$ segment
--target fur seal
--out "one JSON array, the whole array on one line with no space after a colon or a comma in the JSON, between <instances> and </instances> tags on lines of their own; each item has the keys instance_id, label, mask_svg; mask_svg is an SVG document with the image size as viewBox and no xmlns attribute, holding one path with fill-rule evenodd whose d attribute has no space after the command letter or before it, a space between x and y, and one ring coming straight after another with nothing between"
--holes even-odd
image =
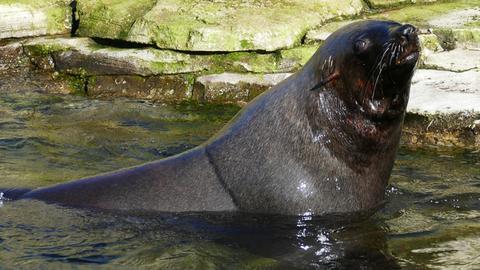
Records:
<instances>
[{"instance_id":1,"label":"fur seal","mask_svg":"<svg viewBox=\"0 0 480 270\"><path fill-rule=\"evenodd\" d=\"M385 188L393 166L409 94L410 83L419 54L417 31L413 25L371 20L353 23L333 32L302 69L255 99L239 112L227 126L207 142L189 151L169 158L114 172L26 192L4 192L3 197L18 199L37 199L70 206L107 209L169 211L173 212L192 211L237 211L294 215L311 214L316 215L374 210L383 201Z\"/></svg>"}]
</instances>

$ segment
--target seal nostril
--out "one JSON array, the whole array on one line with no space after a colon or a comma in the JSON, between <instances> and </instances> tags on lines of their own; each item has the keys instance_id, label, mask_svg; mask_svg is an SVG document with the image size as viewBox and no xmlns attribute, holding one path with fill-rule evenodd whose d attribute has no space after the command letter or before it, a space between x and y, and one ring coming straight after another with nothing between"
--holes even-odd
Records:
<instances>
[{"instance_id":1,"label":"seal nostril","mask_svg":"<svg viewBox=\"0 0 480 270\"><path fill-rule=\"evenodd\" d=\"M402 45L406 45L409 41L411 41L415 38L417 31L417 29L412 25L408 24L404 24L398 28L397 32L399 36L400 42Z\"/></svg>"}]
</instances>

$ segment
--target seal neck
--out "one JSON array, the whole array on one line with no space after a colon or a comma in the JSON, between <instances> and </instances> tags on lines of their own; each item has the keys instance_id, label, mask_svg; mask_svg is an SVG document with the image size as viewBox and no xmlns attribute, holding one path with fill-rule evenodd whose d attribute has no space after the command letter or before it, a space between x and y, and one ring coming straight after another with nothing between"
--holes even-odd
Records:
<instances>
[{"instance_id":1,"label":"seal neck","mask_svg":"<svg viewBox=\"0 0 480 270\"><path fill-rule=\"evenodd\" d=\"M375 122L364 117L361 113L354 111L348 107L342 99L338 97L336 91L328 91L312 92L305 96L307 105L305 111L311 131L312 142L320 144L324 146L334 155L345 162L347 166L357 171L361 168L370 168L379 156L389 156L388 160L381 161L393 163L393 159L400 139L403 116L388 121L380 122Z\"/></svg>"}]
</instances>

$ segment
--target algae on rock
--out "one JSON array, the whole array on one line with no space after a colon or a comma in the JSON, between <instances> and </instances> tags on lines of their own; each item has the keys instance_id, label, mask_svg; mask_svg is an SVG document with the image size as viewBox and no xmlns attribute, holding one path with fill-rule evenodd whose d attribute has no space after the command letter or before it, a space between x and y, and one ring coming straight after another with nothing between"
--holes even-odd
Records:
<instances>
[{"instance_id":1,"label":"algae on rock","mask_svg":"<svg viewBox=\"0 0 480 270\"><path fill-rule=\"evenodd\" d=\"M82 22L78 33L83 36L115 38L127 41L154 45L160 48L188 51L213 51L217 52L240 51L273 51L298 46L307 31L323 23L328 20L342 16L355 16L364 8L361 0L317 1L302 0L284 1L227 1L219 2L184 0L173 0L159 1L150 9L135 9L133 17L123 18L122 13L116 14L115 10L126 8L121 5L136 5L127 0L125 4L120 5L118 0L105 0L99 1L86 0L85 4L80 3L78 7Z\"/></svg>"},{"instance_id":2,"label":"algae on rock","mask_svg":"<svg viewBox=\"0 0 480 270\"><path fill-rule=\"evenodd\" d=\"M81 22L79 26L78 33L81 36L86 36L113 39L127 39L131 27L134 23L154 6L156 2L155 0L137 0L133 1L117 0L80 0L77 7L78 15Z\"/></svg>"}]
</instances>

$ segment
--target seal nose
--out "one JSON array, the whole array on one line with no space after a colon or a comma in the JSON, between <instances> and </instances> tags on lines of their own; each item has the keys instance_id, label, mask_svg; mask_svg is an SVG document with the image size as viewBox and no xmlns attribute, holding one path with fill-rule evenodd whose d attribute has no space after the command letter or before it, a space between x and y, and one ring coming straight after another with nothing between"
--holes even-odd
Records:
<instances>
[{"instance_id":1,"label":"seal nose","mask_svg":"<svg viewBox=\"0 0 480 270\"><path fill-rule=\"evenodd\" d=\"M402 45L406 45L409 42L413 41L415 38L418 30L413 25L407 24L403 24L397 31L397 32L400 36L401 41Z\"/></svg>"}]
</instances>

